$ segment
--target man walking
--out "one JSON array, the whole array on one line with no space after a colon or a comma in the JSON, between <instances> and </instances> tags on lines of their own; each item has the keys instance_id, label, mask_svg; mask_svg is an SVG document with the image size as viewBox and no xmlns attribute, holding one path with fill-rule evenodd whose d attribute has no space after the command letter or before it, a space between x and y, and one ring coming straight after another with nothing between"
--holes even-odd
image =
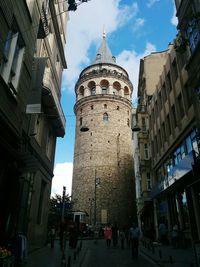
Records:
<instances>
[{"instance_id":1,"label":"man walking","mask_svg":"<svg viewBox=\"0 0 200 267\"><path fill-rule=\"evenodd\" d=\"M132 226L129 230L129 236L131 247L132 256L133 260L135 257L137 260L138 256L138 251L139 243L140 231L138 227L137 227L135 223L134 222Z\"/></svg>"}]
</instances>

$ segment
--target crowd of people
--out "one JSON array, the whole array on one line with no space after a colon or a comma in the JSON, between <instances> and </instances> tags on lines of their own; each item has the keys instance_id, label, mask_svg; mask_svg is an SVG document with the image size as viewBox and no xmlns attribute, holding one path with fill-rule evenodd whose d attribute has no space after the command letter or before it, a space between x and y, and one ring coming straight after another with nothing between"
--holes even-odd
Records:
<instances>
[{"instance_id":1,"label":"crowd of people","mask_svg":"<svg viewBox=\"0 0 200 267\"><path fill-rule=\"evenodd\" d=\"M104 238L106 241L106 246L109 248L111 246L111 242L113 242L113 247L117 247L119 243L121 249L124 249L125 245L131 248L132 258L138 258L138 249L139 245L140 231L134 222L130 229L121 228L121 229L118 228L116 222L114 225L108 224L105 226L104 231Z\"/></svg>"}]
</instances>

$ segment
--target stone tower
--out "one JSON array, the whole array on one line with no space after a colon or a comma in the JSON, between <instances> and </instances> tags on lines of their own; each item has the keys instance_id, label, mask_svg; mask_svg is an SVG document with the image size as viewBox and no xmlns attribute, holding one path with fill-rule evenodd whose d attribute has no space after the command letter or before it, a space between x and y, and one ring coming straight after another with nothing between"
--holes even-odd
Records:
<instances>
[{"instance_id":1,"label":"stone tower","mask_svg":"<svg viewBox=\"0 0 200 267\"><path fill-rule=\"evenodd\" d=\"M135 191L133 173L132 138L131 123L131 99L133 88L132 84L127 73L123 68L116 64L115 58L112 54L106 43L106 37L104 33L101 45L97 53L96 58L93 63L82 71L75 86L76 98L76 103L74 107L74 111L76 115L76 129L72 191L72 200L74 203L74 210L86 211L88 215L88 223L93 224L104 224L108 222L112 223L117 222L119 226L129 225L135 218Z\"/></svg>"}]
</instances>

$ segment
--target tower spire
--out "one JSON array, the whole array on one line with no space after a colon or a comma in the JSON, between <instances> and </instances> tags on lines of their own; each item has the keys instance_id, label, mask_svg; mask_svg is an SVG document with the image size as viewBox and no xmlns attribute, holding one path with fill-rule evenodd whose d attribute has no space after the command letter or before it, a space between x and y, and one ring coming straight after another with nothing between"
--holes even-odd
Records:
<instances>
[{"instance_id":1,"label":"tower spire","mask_svg":"<svg viewBox=\"0 0 200 267\"><path fill-rule=\"evenodd\" d=\"M93 63L94 64L109 63L116 64L116 60L114 56L112 54L106 42L106 33L104 27L103 28L103 36L101 44L97 52L96 57Z\"/></svg>"}]
</instances>

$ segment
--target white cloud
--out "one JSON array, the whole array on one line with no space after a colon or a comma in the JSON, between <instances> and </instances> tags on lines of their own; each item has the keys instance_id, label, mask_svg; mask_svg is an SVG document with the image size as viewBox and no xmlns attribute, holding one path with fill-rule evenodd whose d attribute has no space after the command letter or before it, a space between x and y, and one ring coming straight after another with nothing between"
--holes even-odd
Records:
<instances>
[{"instance_id":1,"label":"white cloud","mask_svg":"<svg viewBox=\"0 0 200 267\"><path fill-rule=\"evenodd\" d=\"M120 27L124 25L134 17L135 17L138 11L138 6L135 1L131 6L121 6L120 3L123 0L93 0L79 6L76 12L70 12L70 19L67 26L67 41L65 50L66 54L68 69L64 71L63 76L63 86L65 89L73 91L74 85L80 73L84 66L90 64L90 60L88 54L89 49L93 43L94 44L99 43L103 30L104 26L107 34L115 31Z\"/></svg>"},{"instance_id":2,"label":"white cloud","mask_svg":"<svg viewBox=\"0 0 200 267\"><path fill-rule=\"evenodd\" d=\"M130 79L133 84L134 89L133 90L133 102L135 102L135 100L137 97L137 93L138 79L139 69L140 59L149 54L156 51L156 47L152 44L148 42L146 45L145 51L142 53L141 54L137 54L134 50L132 51L125 50L120 53L117 57L117 64L119 64L121 66L128 72L129 76Z\"/></svg>"},{"instance_id":3,"label":"white cloud","mask_svg":"<svg viewBox=\"0 0 200 267\"><path fill-rule=\"evenodd\" d=\"M137 18L135 23L133 27L133 31L137 31L138 30L144 25L145 21L145 19L141 18Z\"/></svg>"},{"instance_id":4,"label":"white cloud","mask_svg":"<svg viewBox=\"0 0 200 267\"><path fill-rule=\"evenodd\" d=\"M52 196L56 194L62 195L63 190L63 186L67 187L66 188L66 194L72 195L71 194L72 177L73 167L73 163L69 162L64 162L66 163L58 163L55 165L54 172L54 177L53 177L51 193Z\"/></svg>"},{"instance_id":5,"label":"white cloud","mask_svg":"<svg viewBox=\"0 0 200 267\"><path fill-rule=\"evenodd\" d=\"M159 0L148 0L147 5L148 8L152 7L155 3L161 1Z\"/></svg>"},{"instance_id":6,"label":"white cloud","mask_svg":"<svg viewBox=\"0 0 200 267\"><path fill-rule=\"evenodd\" d=\"M178 20L176 16L176 9L175 4L174 4L173 13L173 17L172 15L171 21L172 25L177 26L178 22ZM174 1L172 2L174 3Z\"/></svg>"}]
</instances>

